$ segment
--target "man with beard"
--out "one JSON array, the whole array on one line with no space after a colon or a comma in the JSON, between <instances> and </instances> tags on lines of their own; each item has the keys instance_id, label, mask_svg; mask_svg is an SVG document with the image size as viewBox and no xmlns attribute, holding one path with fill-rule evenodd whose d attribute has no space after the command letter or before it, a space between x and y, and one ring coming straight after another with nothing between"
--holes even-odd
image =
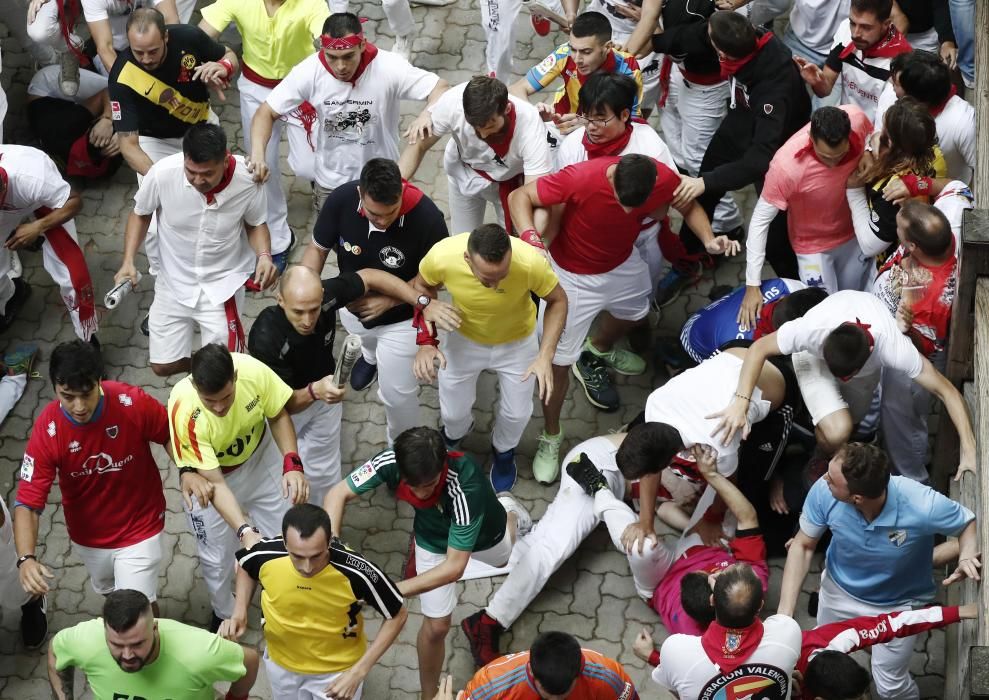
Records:
<instances>
[{"instance_id":1,"label":"man with beard","mask_svg":"<svg viewBox=\"0 0 989 700\"><path fill-rule=\"evenodd\" d=\"M148 599L138 591L123 589L110 593L104 604L102 618L87 621L62 631L53 639L48 651L48 671L54 699L69 700L75 697L75 669L82 671L95 697L174 697L186 700L211 700L215 697L214 682L233 682L225 696L226 700L242 700L247 698L256 678L259 661L257 651L223 639L212 633L168 619L155 619Z\"/></svg>"}]
</instances>

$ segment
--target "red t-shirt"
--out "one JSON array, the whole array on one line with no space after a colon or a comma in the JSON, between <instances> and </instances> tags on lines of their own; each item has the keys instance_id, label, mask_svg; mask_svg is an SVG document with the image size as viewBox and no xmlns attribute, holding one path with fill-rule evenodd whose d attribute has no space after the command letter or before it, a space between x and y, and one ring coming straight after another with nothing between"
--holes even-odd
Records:
<instances>
[{"instance_id":1,"label":"red t-shirt","mask_svg":"<svg viewBox=\"0 0 989 700\"><path fill-rule=\"evenodd\" d=\"M57 472L68 533L72 541L83 546L114 549L134 545L163 530L165 502L161 479L149 442L167 445L169 438L167 412L163 405L140 389L120 382L106 381L101 383L103 395L94 418L87 424L75 424L63 411L56 400L44 408L34 424L23 459L16 501L40 512L44 507Z\"/></svg>"},{"instance_id":2,"label":"red t-shirt","mask_svg":"<svg viewBox=\"0 0 989 700\"><path fill-rule=\"evenodd\" d=\"M597 158L569 166L554 174L537 179L537 193L543 205L566 204L558 234L549 246L554 261L563 269L576 274L601 274L616 268L629 257L646 218L655 210L669 204L681 178L667 166L656 161L657 179L650 197L640 206L627 213L618 202L606 173L607 169L620 161L619 156Z\"/></svg>"}]
</instances>

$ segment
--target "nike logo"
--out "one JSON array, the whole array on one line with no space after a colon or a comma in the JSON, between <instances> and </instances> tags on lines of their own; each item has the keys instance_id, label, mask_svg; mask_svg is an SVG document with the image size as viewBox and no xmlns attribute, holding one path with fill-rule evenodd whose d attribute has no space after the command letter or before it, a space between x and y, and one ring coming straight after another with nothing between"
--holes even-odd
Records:
<instances>
[{"instance_id":1,"label":"nike logo","mask_svg":"<svg viewBox=\"0 0 989 700\"><path fill-rule=\"evenodd\" d=\"M148 96L153 89L155 87L156 83L152 83L152 85L144 92L144 96Z\"/></svg>"}]
</instances>

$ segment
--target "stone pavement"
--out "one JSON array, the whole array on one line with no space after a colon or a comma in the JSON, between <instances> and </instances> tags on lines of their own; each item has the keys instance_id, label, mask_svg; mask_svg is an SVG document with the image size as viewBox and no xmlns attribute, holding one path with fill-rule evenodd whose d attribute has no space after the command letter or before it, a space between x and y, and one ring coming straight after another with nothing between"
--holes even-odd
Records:
<instances>
[{"instance_id":1,"label":"stone pavement","mask_svg":"<svg viewBox=\"0 0 989 700\"><path fill-rule=\"evenodd\" d=\"M658 644L666 636L654 612L635 596L624 555L614 551L606 532L599 528L563 567L506 636L503 647L511 651L526 649L541 630L568 630L586 644L625 663L643 698L669 697L649 680L647 667L632 655L632 642L641 627L650 627ZM483 70L484 37L475 3L459 0L447 7L416 7L413 11L420 29L413 43L417 66L436 71L454 85ZM211 617L205 587L198 572L194 540L187 530L173 465L165 473L167 501L165 552L159 599L163 616L203 626ZM112 181L85 191L83 212L76 220L100 300L110 286L121 257L124 224L136 186L132 173L124 166ZM52 633L99 614L103 599L88 586L86 570L70 548L56 487L41 523L39 558L56 573L49 613ZM396 578L400 575L411 531L411 508L382 490L348 508L343 537ZM138 328L152 298L147 285L103 318L100 334L109 377L144 387L164 403L173 382L156 377L147 367L147 341ZM56 289L42 268L39 254L23 253L24 276L34 286L34 294L8 334L7 342L34 339L42 344L43 356L36 369L46 378L48 353L55 343L74 338ZM568 449L582 439L616 430L640 411L649 392L664 377L651 371L642 377L618 378L624 408L613 415L597 412L573 386L563 412ZM25 652L17 633L18 613L4 610L0 627L0 698L49 698L45 651ZM416 600L410 602L410 619L399 639L365 681L365 699L412 698L418 686L415 638L421 620ZM31 380L24 396L0 429L0 493L11 502L21 455L35 415L54 397L46 379ZM344 406L342 450L345 468L353 468L385 446L384 417L373 390L349 395ZM31 68L29 56L0 22L4 71L2 77L11 105L4 130L9 143L28 143L21 109ZM468 646L457 622L486 604L499 580L474 580L464 584L448 643L446 668L461 687L474 672ZM658 333L676 334L689 313L704 305L712 284L737 284L742 276L739 262L719 266L712 280L705 280L663 311ZM538 519L557 490L532 482L529 462L542 424L536 415L520 446L520 480L514 492ZM944 634L920 636L913 668L925 697L938 697L943 690ZM476 427L464 446L481 459L487 459L495 391L493 375L481 379L475 413ZM535 37L524 14L518 20L517 68L521 72L547 55L558 37ZM284 179L291 191L288 217L300 241L308 240L312 222L308 184ZM445 210L448 192L440 161L442 143L426 156L416 181ZM230 88L226 102L214 105L233 145L242 143L236 88ZM393 42L379 4L364 3L355 9L370 19L365 30L386 49ZM422 388L423 421L439 424L436 388ZM767 611L775 610L783 560L774 560ZM270 294L248 300L247 315L252 318L273 300ZM257 643L259 609L255 606L245 643ZM264 679L255 686L255 697L271 697ZM750 189L738 199L751 212L754 195ZM408 104L403 111L405 124L421 107ZM381 621L371 614L366 621L371 636ZM804 585L807 592L817 585L814 573ZM801 624L813 624L802 612ZM160 449L159 464L168 463Z\"/></svg>"}]
</instances>

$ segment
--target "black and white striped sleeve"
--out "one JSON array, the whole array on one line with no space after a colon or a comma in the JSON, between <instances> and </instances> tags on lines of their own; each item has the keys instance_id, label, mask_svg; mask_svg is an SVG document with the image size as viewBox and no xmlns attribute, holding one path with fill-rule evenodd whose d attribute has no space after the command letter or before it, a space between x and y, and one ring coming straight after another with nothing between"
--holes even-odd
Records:
<instances>
[{"instance_id":1,"label":"black and white striped sleeve","mask_svg":"<svg viewBox=\"0 0 989 700\"><path fill-rule=\"evenodd\" d=\"M348 548L338 540L331 542L331 564L349 580L355 598L373 607L386 619L390 619L399 612L404 605L404 599L395 585L381 569L358 553Z\"/></svg>"},{"instance_id":2,"label":"black and white striped sleeve","mask_svg":"<svg viewBox=\"0 0 989 700\"><path fill-rule=\"evenodd\" d=\"M263 539L249 549L241 549L236 552L236 558L238 563L252 579L259 581L263 564L289 555L288 554L282 537Z\"/></svg>"}]
</instances>

